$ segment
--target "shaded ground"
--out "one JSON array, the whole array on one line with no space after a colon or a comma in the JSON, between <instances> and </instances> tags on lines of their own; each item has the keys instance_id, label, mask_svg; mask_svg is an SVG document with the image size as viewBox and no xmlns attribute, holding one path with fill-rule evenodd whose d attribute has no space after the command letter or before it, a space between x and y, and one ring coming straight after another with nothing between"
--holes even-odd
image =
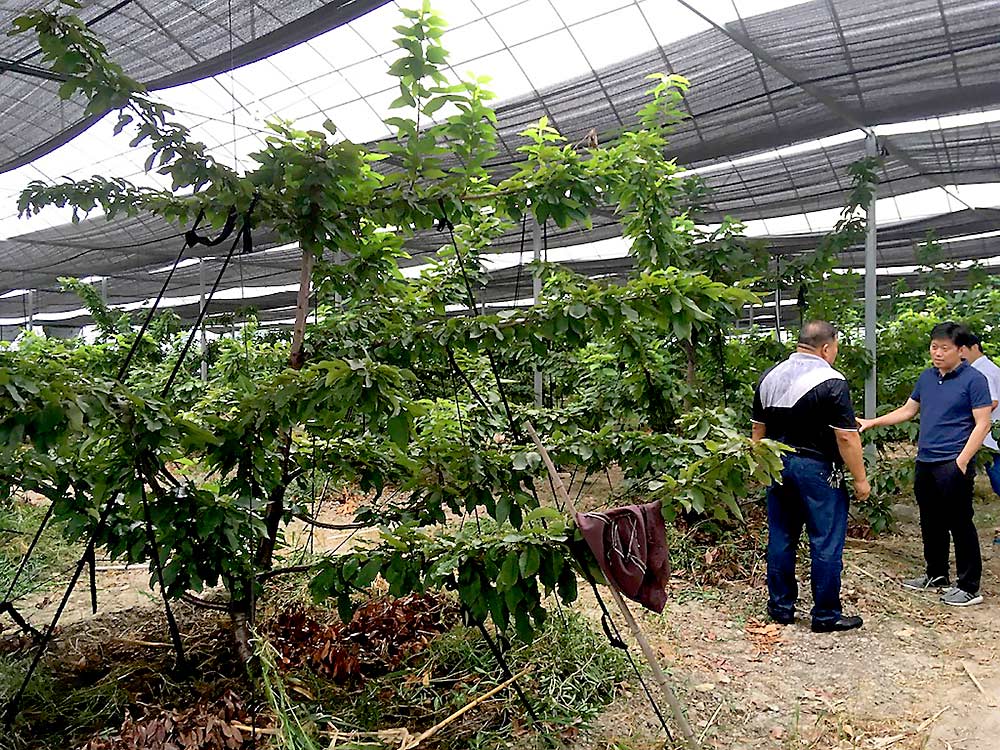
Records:
<instances>
[{"instance_id":1,"label":"shaded ground","mask_svg":"<svg viewBox=\"0 0 1000 750\"><path fill-rule=\"evenodd\" d=\"M1000 627L1000 549L992 546L993 530L1000 518L1000 505L993 497L976 507L984 554L984 605L963 610L943 607L933 593L917 594L902 589L897 581L921 569L919 534L910 508L896 534L872 541L849 540L846 554L843 597L846 611L861 613L867 621L862 631L821 636L808 631L808 571L800 569L803 621L786 628L767 624L762 617L766 596L762 563L750 567L750 579L700 586L682 576L673 579L671 602L662 616L643 613L642 623L670 671L706 748L747 749L753 748L838 750L844 748L915 750L998 750L1000 744L1000 665L996 654ZM70 659L87 651L75 644L106 639L110 649L125 646L149 649L150 662L167 661L160 625L160 601L148 592L146 570L108 570L97 574L101 615L91 616L86 586L79 587L65 616L61 655ZM573 747L636 750L663 747L663 734L641 689L631 683L598 721L594 731ZM29 597L21 606L31 622L41 625L54 610L56 589ZM314 540L316 552L334 548L348 538L344 531L321 531ZM591 592L581 589L580 608L597 621L599 612ZM349 549L362 535L354 535L343 545ZM204 631L191 637L203 640L213 634ZM339 516L331 510L323 520L336 520Z\"/></svg>"}]
</instances>

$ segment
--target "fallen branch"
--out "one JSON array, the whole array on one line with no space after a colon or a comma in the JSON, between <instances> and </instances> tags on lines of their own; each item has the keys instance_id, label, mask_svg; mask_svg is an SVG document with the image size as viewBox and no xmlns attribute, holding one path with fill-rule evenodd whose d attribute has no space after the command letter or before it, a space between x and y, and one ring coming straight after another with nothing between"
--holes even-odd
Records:
<instances>
[{"instance_id":1,"label":"fallen branch","mask_svg":"<svg viewBox=\"0 0 1000 750\"><path fill-rule=\"evenodd\" d=\"M884 587L885 585L885 580L869 572L857 565L853 563L849 563L850 568L875 581L881 586Z\"/></svg>"},{"instance_id":2,"label":"fallen branch","mask_svg":"<svg viewBox=\"0 0 1000 750\"><path fill-rule=\"evenodd\" d=\"M190 593L186 592L181 595L181 600L186 602L196 607L224 612L229 612L230 608L229 604L209 601Z\"/></svg>"},{"instance_id":3,"label":"fallen branch","mask_svg":"<svg viewBox=\"0 0 1000 750\"><path fill-rule=\"evenodd\" d=\"M404 744L412 740L412 736L408 730L404 728L387 729L369 732L345 732L335 728L328 730L318 730L318 735L331 737L330 749L334 748L339 740L348 741L370 739L376 739L384 742L389 741L402 743L399 750L412 746ZM245 733L250 733L262 736L278 736L282 733L278 727L254 727L236 721L228 723L231 727Z\"/></svg>"},{"instance_id":4,"label":"fallen branch","mask_svg":"<svg viewBox=\"0 0 1000 750\"><path fill-rule=\"evenodd\" d=\"M986 692L980 682L971 671L966 663L963 661L960 662L963 669L980 693L988 702L988 706L996 706L996 704Z\"/></svg>"},{"instance_id":5,"label":"fallen branch","mask_svg":"<svg viewBox=\"0 0 1000 750\"><path fill-rule=\"evenodd\" d=\"M698 739L699 743L703 742L707 734L714 723L725 704L725 701L722 701L717 708L708 722Z\"/></svg>"},{"instance_id":6,"label":"fallen branch","mask_svg":"<svg viewBox=\"0 0 1000 750\"><path fill-rule=\"evenodd\" d=\"M345 742L357 740L374 739L384 742L400 742L399 750L413 746L405 744L412 740L413 736L408 729L381 729L376 732L344 732L339 729L333 729L320 729L317 734L331 738L329 746L330 750L337 747L337 743L341 740ZM282 731L276 727L253 727L237 721L233 721L228 724L234 729L264 737L278 737Z\"/></svg>"},{"instance_id":7,"label":"fallen branch","mask_svg":"<svg viewBox=\"0 0 1000 750\"><path fill-rule=\"evenodd\" d=\"M309 572L314 567L311 565L304 564L282 568L278 568L262 572L257 574L257 581L263 582L272 578L283 575Z\"/></svg>"},{"instance_id":8,"label":"fallen branch","mask_svg":"<svg viewBox=\"0 0 1000 750\"><path fill-rule=\"evenodd\" d=\"M279 729L271 727L254 727L238 722L230 722L230 726L242 732L248 732L252 734L268 736L275 736L281 733Z\"/></svg>"},{"instance_id":9,"label":"fallen branch","mask_svg":"<svg viewBox=\"0 0 1000 750\"><path fill-rule=\"evenodd\" d=\"M874 741L874 747L878 750L883 750L911 737L919 735L928 729L931 725L935 721L948 710L951 706L945 706L936 713L926 719L915 729L906 733L879 739Z\"/></svg>"},{"instance_id":10,"label":"fallen branch","mask_svg":"<svg viewBox=\"0 0 1000 750\"><path fill-rule=\"evenodd\" d=\"M351 523L332 523L322 522L307 513L299 513L294 515L295 518L302 521L307 524L316 527L331 530L346 530L368 528L375 528L369 524L353 522Z\"/></svg>"},{"instance_id":11,"label":"fallen branch","mask_svg":"<svg viewBox=\"0 0 1000 750\"><path fill-rule=\"evenodd\" d=\"M951 706L946 706L935 714L922 722L918 727L915 733L918 734L926 730L935 721L948 710Z\"/></svg>"},{"instance_id":12,"label":"fallen branch","mask_svg":"<svg viewBox=\"0 0 1000 750\"><path fill-rule=\"evenodd\" d=\"M494 688L473 700L419 735L409 743L404 743L399 750L410 750L417 747L421 743L480 704L509 687L515 682L532 671L533 666L529 666Z\"/></svg>"}]
</instances>

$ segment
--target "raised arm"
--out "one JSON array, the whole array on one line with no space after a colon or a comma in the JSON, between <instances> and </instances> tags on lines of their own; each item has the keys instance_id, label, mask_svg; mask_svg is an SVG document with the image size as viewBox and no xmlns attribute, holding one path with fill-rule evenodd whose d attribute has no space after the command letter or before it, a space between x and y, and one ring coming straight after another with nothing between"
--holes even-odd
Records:
<instances>
[{"instance_id":1,"label":"raised arm","mask_svg":"<svg viewBox=\"0 0 1000 750\"><path fill-rule=\"evenodd\" d=\"M904 405L889 413L876 418L869 420L858 418L859 431L862 432L874 427L890 426L911 420L919 413L919 402L911 398L909 398Z\"/></svg>"}]
</instances>

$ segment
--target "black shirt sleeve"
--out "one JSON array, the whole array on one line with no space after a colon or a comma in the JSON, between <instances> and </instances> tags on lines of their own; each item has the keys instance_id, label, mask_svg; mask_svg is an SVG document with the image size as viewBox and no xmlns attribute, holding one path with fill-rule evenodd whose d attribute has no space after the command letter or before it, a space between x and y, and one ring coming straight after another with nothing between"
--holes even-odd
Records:
<instances>
[{"instance_id":1,"label":"black shirt sleeve","mask_svg":"<svg viewBox=\"0 0 1000 750\"><path fill-rule=\"evenodd\" d=\"M827 423L831 428L849 430L857 430L857 424L850 396L849 386L846 380L837 379L829 382L829 389L825 400L827 416Z\"/></svg>"},{"instance_id":2,"label":"black shirt sleeve","mask_svg":"<svg viewBox=\"0 0 1000 750\"><path fill-rule=\"evenodd\" d=\"M751 417L753 422L765 424L765 416L760 394L760 384L755 389Z\"/></svg>"}]
</instances>

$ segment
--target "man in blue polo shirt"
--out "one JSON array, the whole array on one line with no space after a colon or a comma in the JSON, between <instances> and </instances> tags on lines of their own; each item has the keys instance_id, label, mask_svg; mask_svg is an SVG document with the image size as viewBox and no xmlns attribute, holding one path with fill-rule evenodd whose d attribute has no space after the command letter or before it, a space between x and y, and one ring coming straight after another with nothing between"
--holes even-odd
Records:
<instances>
[{"instance_id":1,"label":"man in blue polo shirt","mask_svg":"<svg viewBox=\"0 0 1000 750\"><path fill-rule=\"evenodd\" d=\"M925 575L903 582L910 589L946 588L941 601L952 606L969 606L983 602L979 592L982 564L978 534L973 519L974 458L989 430L992 404L987 378L961 359L962 349L971 345L970 333L964 326L951 322L937 324L931 331L930 353L933 366L921 374L910 397L902 407L873 420L858 419L861 431L880 426L895 425L921 414L914 490L919 509L926 570ZM949 532L954 543L958 586L949 588Z\"/></svg>"}]
</instances>

